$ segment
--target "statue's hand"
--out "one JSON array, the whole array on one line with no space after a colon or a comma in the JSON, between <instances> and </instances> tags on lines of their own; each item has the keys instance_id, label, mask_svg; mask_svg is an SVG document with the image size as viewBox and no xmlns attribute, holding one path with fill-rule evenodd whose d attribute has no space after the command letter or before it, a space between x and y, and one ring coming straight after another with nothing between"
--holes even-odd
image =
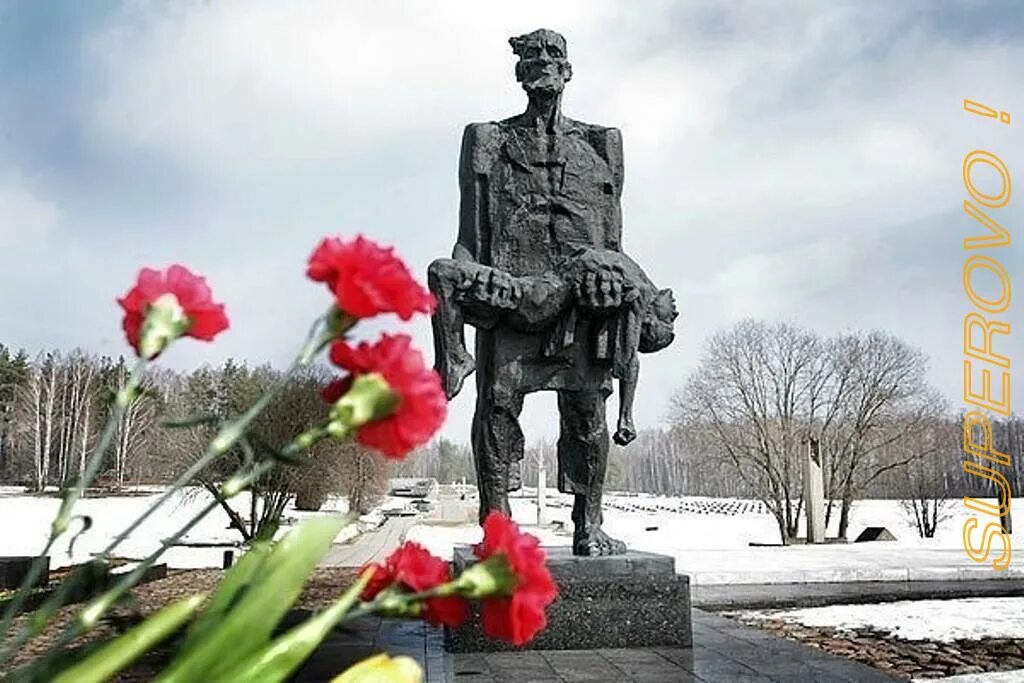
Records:
<instances>
[{"instance_id":1,"label":"statue's hand","mask_svg":"<svg viewBox=\"0 0 1024 683\"><path fill-rule=\"evenodd\" d=\"M472 300L497 309L508 310L514 310L518 305L522 295L521 288L519 282L509 274L497 270L489 269L485 271L478 272L470 289Z\"/></svg>"},{"instance_id":2,"label":"statue's hand","mask_svg":"<svg viewBox=\"0 0 1024 683\"><path fill-rule=\"evenodd\" d=\"M576 293L578 302L581 307L600 313L608 313L621 307L623 303L625 284L623 274L619 269L608 266L602 266L595 269L587 269L576 281Z\"/></svg>"}]
</instances>

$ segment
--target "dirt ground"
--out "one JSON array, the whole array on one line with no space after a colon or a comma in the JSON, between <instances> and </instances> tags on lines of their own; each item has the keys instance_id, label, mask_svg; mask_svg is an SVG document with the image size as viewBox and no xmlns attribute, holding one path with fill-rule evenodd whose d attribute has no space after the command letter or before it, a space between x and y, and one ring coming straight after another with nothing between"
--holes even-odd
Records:
<instances>
[{"instance_id":1,"label":"dirt ground","mask_svg":"<svg viewBox=\"0 0 1024 683\"><path fill-rule=\"evenodd\" d=\"M114 608L95 630L73 642L74 646L120 633L170 602L203 592L213 593L224 570L171 570L167 577L138 586L133 591L131 600ZM338 597L354 580L357 572L355 568L327 567L316 570L294 607L302 609L315 609L325 606ZM42 633L20 649L13 659L11 668L17 668L30 662L43 654L75 616L81 604L62 608ZM146 680L159 669L154 667L168 654L157 652L118 680L127 681ZM16 620L11 633L16 633L28 618L23 615Z\"/></svg>"}]
</instances>

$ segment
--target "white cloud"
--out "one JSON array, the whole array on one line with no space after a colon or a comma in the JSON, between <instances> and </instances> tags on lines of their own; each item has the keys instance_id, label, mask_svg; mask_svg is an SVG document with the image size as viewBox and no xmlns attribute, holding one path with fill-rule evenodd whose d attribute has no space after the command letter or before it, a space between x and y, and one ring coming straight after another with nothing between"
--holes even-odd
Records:
<instances>
[{"instance_id":1,"label":"white cloud","mask_svg":"<svg viewBox=\"0 0 1024 683\"><path fill-rule=\"evenodd\" d=\"M542 2L517 3L517 10L481 11L475 3L451 3L411 6L406 3L238 2L138 5L90 43L89 55L104 76L104 89L94 112L97 128L112 139L168 154L198 170L271 160L341 158L373 149L374 145L459 126L473 103L488 102L493 107L515 95L510 49L505 42L511 27L532 28L531 16L556 22L583 15L596 22L607 4L580 1L554 7Z\"/></svg>"},{"instance_id":2,"label":"white cloud","mask_svg":"<svg viewBox=\"0 0 1024 683\"><path fill-rule=\"evenodd\" d=\"M0 250L17 250L31 248L43 243L58 222L60 211L55 203L38 195L27 179L12 169L0 170Z\"/></svg>"},{"instance_id":3,"label":"white cloud","mask_svg":"<svg viewBox=\"0 0 1024 683\"><path fill-rule=\"evenodd\" d=\"M742 315L785 316L826 331L893 319L917 329L938 329L933 309L900 310L896 297L858 296L857 292L899 291L905 270L935 272L934 245L963 238L930 218L959 210L959 161L968 148L1009 149L1004 128L965 119L958 102L966 95L1015 112L1024 111L1012 69L1024 56L1020 42L957 38L936 31L919 7L897 3L788 3L785 13L768 5L698 2L536 1L510 3L448 2L439 3L222 0L202 3L134 3L83 39L80 138L132 165L170 167L164 207L133 206L117 216L128 244L115 250L101 234L75 243L71 289L97 297L95 280L112 287L110 272L133 274L139 258L181 259L205 269L233 310L234 330L216 349L182 353L182 364L211 353L283 361L316 302L301 275L302 260L322 233L358 229L397 245L419 272L455 240L457 196L455 177L459 132L468 121L507 117L522 109L524 99L513 77L508 36L546 25L566 33L575 74L565 96L566 114L623 129L626 161L625 245L659 285L675 287L683 315L677 345L645 360L639 418L644 426L658 421L671 389L682 382L708 333ZM39 226L69 225L99 232L110 209L81 202L56 214L44 188L0 175L0 220L14 212ZM921 240L907 263L869 258L892 240ZM458 400L448 432L464 439L473 396ZM527 409L531 436L555 430L546 410ZM949 262L950 278L934 283L936 298L956 297L958 263ZM830 293L842 294L843 308L806 304ZM945 340L924 340L929 353L946 353ZM429 348L427 324L412 326L420 343ZM2 240L12 221L1 221Z\"/></svg>"}]
</instances>

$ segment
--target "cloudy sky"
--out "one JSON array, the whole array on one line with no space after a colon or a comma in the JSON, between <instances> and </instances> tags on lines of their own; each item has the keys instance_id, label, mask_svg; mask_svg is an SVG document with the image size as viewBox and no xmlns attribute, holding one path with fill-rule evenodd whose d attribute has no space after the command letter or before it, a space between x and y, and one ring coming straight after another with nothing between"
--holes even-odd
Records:
<instances>
[{"instance_id":1,"label":"cloudy sky","mask_svg":"<svg viewBox=\"0 0 1024 683\"><path fill-rule=\"evenodd\" d=\"M961 319L970 308L961 287L962 239L975 228L962 210L961 161L972 148L992 150L1018 175L1022 167L1024 15L1012 2L613 2L609 0L410 3L394 1L18 2L0 3L0 342L29 349L81 347L110 355L124 352L114 297L126 290L139 266L182 262L208 275L217 295L228 304L233 326L215 345L179 344L165 361L183 369L232 357L281 365L291 356L310 318L324 308L324 293L302 278L304 260L321 235L363 233L395 245L418 272L451 248L456 229L458 148L464 124L519 113L525 98L515 81L508 37L546 25L566 35L575 72L563 104L570 117L622 128L625 148L624 245L660 286L674 287L682 313L676 345L644 360L638 409L640 427L663 421L668 399L693 368L707 335L744 317L791 321L828 333L857 328L887 328L931 354L933 382L958 406L962 383ZM548 396L527 401L528 439L555 434ZM456 399L446 433L465 440L473 401L471 391ZM1010 127L962 112L964 96L1013 113ZM1015 198L996 218L1013 231L1021 231L1024 200ZM1020 247L995 254L1014 277L1020 277ZM408 327L429 352L429 324L421 320ZM1013 302L1014 335L1023 335L1017 301Z\"/></svg>"}]
</instances>

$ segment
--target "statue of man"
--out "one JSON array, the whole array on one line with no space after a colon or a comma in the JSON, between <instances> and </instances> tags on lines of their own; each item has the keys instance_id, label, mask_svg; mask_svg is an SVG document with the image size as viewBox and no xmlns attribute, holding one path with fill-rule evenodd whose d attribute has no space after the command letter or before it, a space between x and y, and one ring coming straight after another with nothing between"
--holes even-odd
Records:
<instances>
[{"instance_id":1,"label":"statue of man","mask_svg":"<svg viewBox=\"0 0 1024 683\"><path fill-rule=\"evenodd\" d=\"M509 513L508 491L520 488L519 464L525 445L519 421L525 395L537 391L556 391L561 430L558 442L558 484L560 491L573 494L574 553L578 555L623 554L626 545L603 532L601 505L609 445L605 406L615 376L630 407L636 378L635 352L657 350L671 342L675 309L670 290L656 290L638 267L621 252L622 143L619 130L574 121L561 113L562 92L572 73L562 35L543 28L509 40L519 60L514 71L529 99L525 113L499 122L469 124L464 132L459 172L461 198L458 239L451 258L433 262L428 280L440 303L433 320L437 368L450 398L459 392L465 378L476 369L478 394L472 429L472 443L478 478L481 521L492 509ZM628 407L621 415L615 441L626 443L636 435ZM464 347L463 323L477 327L475 360Z\"/></svg>"}]
</instances>

